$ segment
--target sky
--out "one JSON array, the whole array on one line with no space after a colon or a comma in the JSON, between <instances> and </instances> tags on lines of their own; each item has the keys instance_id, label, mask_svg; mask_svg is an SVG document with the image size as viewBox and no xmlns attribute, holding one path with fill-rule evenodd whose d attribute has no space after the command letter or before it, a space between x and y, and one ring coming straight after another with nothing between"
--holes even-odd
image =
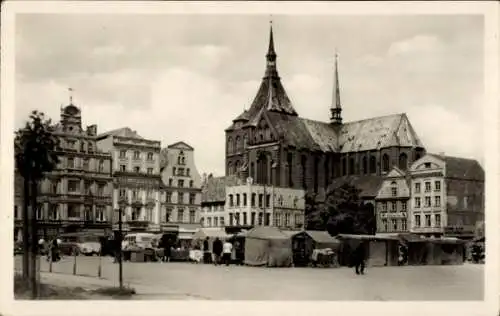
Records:
<instances>
[{"instance_id":1,"label":"sky","mask_svg":"<svg viewBox=\"0 0 500 316\"><path fill-rule=\"evenodd\" d=\"M74 104L81 108L84 125L98 124L98 133L127 126L146 138L162 141L162 148L181 140L194 147L197 169L202 172L224 175L224 131L235 117L251 104L264 74L269 35L269 15L205 15L17 14L16 19L16 46L15 127L21 127L32 110L38 109L58 122L61 107L69 102L69 86L73 89ZM397 113L407 113L411 123L428 151L476 159L484 166L483 121L484 95L483 17L479 15L360 16L332 15L313 16L272 15L278 70L283 84L296 110L303 117L328 122L333 90L333 69L335 49L339 55L339 76L344 122Z\"/></svg>"}]
</instances>

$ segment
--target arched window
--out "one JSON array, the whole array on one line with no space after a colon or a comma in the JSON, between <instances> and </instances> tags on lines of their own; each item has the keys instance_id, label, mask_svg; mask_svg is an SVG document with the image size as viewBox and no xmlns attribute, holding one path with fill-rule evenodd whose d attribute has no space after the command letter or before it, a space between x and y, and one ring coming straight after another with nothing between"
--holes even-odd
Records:
<instances>
[{"instance_id":1,"label":"arched window","mask_svg":"<svg viewBox=\"0 0 500 316\"><path fill-rule=\"evenodd\" d=\"M242 148L240 147L242 147L241 140L240 136L237 136L236 139L236 152L240 152Z\"/></svg>"},{"instance_id":2,"label":"arched window","mask_svg":"<svg viewBox=\"0 0 500 316\"><path fill-rule=\"evenodd\" d=\"M244 135L243 144L243 148L246 149L248 144L248 135Z\"/></svg>"},{"instance_id":3,"label":"arched window","mask_svg":"<svg viewBox=\"0 0 500 316\"><path fill-rule=\"evenodd\" d=\"M230 155L232 152L232 139L233 138L229 137L227 143L227 151Z\"/></svg>"},{"instance_id":4,"label":"arched window","mask_svg":"<svg viewBox=\"0 0 500 316\"><path fill-rule=\"evenodd\" d=\"M349 158L349 174L351 175L355 174L355 167L354 158Z\"/></svg>"},{"instance_id":5,"label":"arched window","mask_svg":"<svg viewBox=\"0 0 500 316\"><path fill-rule=\"evenodd\" d=\"M398 195L397 188L397 183L394 181L392 181L391 184L391 195L392 197L396 197Z\"/></svg>"},{"instance_id":6,"label":"arched window","mask_svg":"<svg viewBox=\"0 0 500 316\"><path fill-rule=\"evenodd\" d=\"M234 172L237 176L238 175L240 170L239 171L240 167L240 162L238 161L235 162L235 167L233 168L235 168Z\"/></svg>"},{"instance_id":7,"label":"arched window","mask_svg":"<svg viewBox=\"0 0 500 316\"><path fill-rule=\"evenodd\" d=\"M287 156L288 174L288 185L289 187L293 187L293 155L292 153L288 153Z\"/></svg>"},{"instance_id":8,"label":"arched window","mask_svg":"<svg viewBox=\"0 0 500 316\"><path fill-rule=\"evenodd\" d=\"M363 174L367 174L369 173L368 170L368 165L367 158L365 155L362 159L362 162Z\"/></svg>"},{"instance_id":9,"label":"arched window","mask_svg":"<svg viewBox=\"0 0 500 316\"><path fill-rule=\"evenodd\" d=\"M384 154L382 160L383 172L388 172L389 170L389 156L386 154Z\"/></svg>"},{"instance_id":10,"label":"arched window","mask_svg":"<svg viewBox=\"0 0 500 316\"><path fill-rule=\"evenodd\" d=\"M319 157L315 157L314 162L314 191L316 192L318 191L319 181Z\"/></svg>"},{"instance_id":11,"label":"arched window","mask_svg":"<svg viewBox=\"0 0 500 316\"><path fill-rule=\"evenodd\" d=\"M304 155L302 155L301 159L302 177L302 185L304 189L307 189L306 176L306 171L307 171L306 167L307 161L307 157Z\"/></svg>"},{"instance_id":12,"label":"arched window","mask_svg":"<svg viewBox=\"0 0 500 316\"><path fill-rule=\"evenodd\" d=\"M329 184L330 176L330 168L329 157L327 156L325 156L324 167L324 186L325 190L326 190Z\"/></svg>"},{"instance_id":13,"label":"arched window","mask_svg":"<svg viewBox=\"0 0 500 316\"><path fill-rule=\"evenodd\" d=\"M255 169L255 165L253 161L250 165L250 169L249 173L250 177L254 179L255 180L256 180Z\"/></svg>"},{"instance_id":14,"label":"arched window","mask_svg":"<svg viewBox=\"0 0 500 316\"><path fill-rule=\"evenodd\" d=\"M228 174L229 175L233 174L232 173L232 164L230 163L228 163L228 168L227 166Z\"/></svg>"},{"instance_id":15,"label":"arched window","mask_svg":"<svg viewBox=\"0 0 500 316\"><path fill-rule=\"evenodd\" d=\"M407 169L408 159L407 155L405 153L401 153L399 157L399 168L404 171L405 170Z\"/></svg>"},{"instance_id":16,"label":"arched window","mask_svg":"<svg viewBox=\"0 0 500 316\"><path fill-rule=\"evenodd\" d=\"M268 182L268 159L266 154L264 153L260 153L258 158L257 167L257 173L258 183L263 184L267 184Z\"/></svg>"},{"instance_id":17,"label":"arched window","mask_svg":"<svg viewBox=\"0 0 500 316\"><path fill-rule=\"evenodd\" d=\"M376 157L372 155L371 157L370 155L370 173L372 173L372 174L377 172L376 168L377 166Z\"/></svg>"}]
</instances>

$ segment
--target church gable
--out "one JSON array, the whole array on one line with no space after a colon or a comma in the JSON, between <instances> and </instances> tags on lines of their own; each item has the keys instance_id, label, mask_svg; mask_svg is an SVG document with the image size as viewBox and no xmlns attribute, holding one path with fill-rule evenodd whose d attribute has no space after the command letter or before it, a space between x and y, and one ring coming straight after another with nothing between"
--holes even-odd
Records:
<instances>
[{"instance_id":1,"label":"church gable","mask_svg":"<svg viewBox=\"0 0 500 316\"><path fill-rule=\"evenodd\" d=\"M182 150L193 150L193 147L192 147L186 143L182 141L180 141L168 146L168 148L170 148Z\"/></svg>"},{"instance_id":2,"label":"church gable","mask_svg":"<svg viewBox=\"0 0 500 316\"><path fill-rule=\"evenodd\" d=\"M388 178L393 178L404 177L405 175L405 173L403 171L396 167L395 167L385 176Z\"/></svg>"},{"instance_id":3,"label":"church gable","mask_svg":"<svg viewBox=\"0 0 500 316\"><path fill-rule=\"evenodd\" d=\"M401 114L399 122L391 135L392 137L388 138L386 144L384 144L384 147L423 147L423 145L412 126L406 114Z\"/></svg>"},{"instance_id":4,"label":"church gable","mask_svg":"<svg viewBox=\"0 0 500 316\"><path fill-rule=\"evenodd\" d=\"M405 173L395 166L384 179L380 188L377 194L376 199L387 199L410 198L410 189L406 178Z\"/></svg>"},{"instance_id":5,"label":"church gable","mask_svg":"<svg viewBox=\"0 0 500 316\"><path fill-rule=\"evenodd\" d=\"M443 159L439 158L436 155L428 154L416 161L411 165L410 170L412 172L421 172L438 171L442 172L445 166L445 162Z\"/></svg>"}]
</instances>

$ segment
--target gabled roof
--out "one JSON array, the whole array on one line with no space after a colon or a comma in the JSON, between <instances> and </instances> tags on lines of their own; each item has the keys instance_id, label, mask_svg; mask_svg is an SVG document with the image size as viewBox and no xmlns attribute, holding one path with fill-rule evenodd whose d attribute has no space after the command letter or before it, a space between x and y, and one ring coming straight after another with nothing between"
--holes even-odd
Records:
<instances>
[{"instance_id":1,"label":"gabled roof","mask_svg":"<svg viewBox=\"0 0 500 316\"><path fill-rule=\"evenodd\" d=\"M406 175L406 173L397 167L395 166L393 166L393 167L390 171L385 177L386 178L398 178L405 177Z\"/></svg>"},{"instance_id":2,"label":"gabled roof","mask_svg":"<svg viewBox=\"0 0 500 316\"><path fill-rule=\"evenodd\" d=\"M361 191L359 196L366 198L371 198L377 196L379 190L384 179L383 177L374 175L353 175L351 176L347 176L341 177L334 179L329 189L337 188L341 186L345 183L347 183L355 187Z\"/></svg>"},{"instance_id":3,"label":"gabled roof","mask_svg":"<svg viewBox=\"0 0 500 316\"><path fill-rule=\"evenodd\" d=\"M115 136L128 138L145 139L141 136L135 131L128 127L123 127L118 129L113 130L103 133L98 136L99 139L105 138L108 136Z\"/></svg>"},{"instance_id":4,"label":"gabled roof","mask_svg":"<svg viewBox=\"0 0 500 316\"><path fill-rule=\"evenodd\" d=\"M190 146L190 145L185 142L181 141L180 141L173 144L167 146L167 148L172 148L184 150L194 150L194 148Z\"/></svg>"},{"instance_id":5,"label":"gabled roof","mask_svg":"<svg viewBox=\"0 0 500 316\"><path fill-rule=\"evenodd\" d=\"M237 117L233 120L233 122L242 121L248 121L249 119L249 114L247 110L243 110L245 111L243 112Z\"/></svg>"},{"instance_id":6,"label":"gabled roof","mask_svg":"<svg viewBox=\"0 0 500 316\"><path fill-rule=\"evenodd\" d=\"M430 153L429 156L432 156L445 162L445 178L452 178L468 180L484 181L485 177L484 170L477 160L471 159L448 156L443 156L438 154L434 154Z\"/></svg>"},{"instance_id":7,"label":"gabled roof","mask_svg":"<svg viewBox=\"0 0 500 316\"><path fill-rule=\"evenodd\" d=\"M225 191L227 186L239 185L243 183L239 178L234 175L219 177L208 177L205 183L202 188L202 203L207 202L224 202L226 197L225 196Z\"/></svg>"}]
</instances>

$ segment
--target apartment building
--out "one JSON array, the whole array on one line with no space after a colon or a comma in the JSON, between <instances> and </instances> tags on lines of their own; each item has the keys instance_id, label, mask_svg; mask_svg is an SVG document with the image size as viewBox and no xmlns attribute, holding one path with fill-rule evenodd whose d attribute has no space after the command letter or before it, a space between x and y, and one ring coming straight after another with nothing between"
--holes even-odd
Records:
<instances>
[{"instance_id":1,"label":"apartment building","mask_svg":"<svg viewBox=\"0 0 500 316\"><path fill-rule=\"evenodd\" d=\"M112 170L114 179L113 200L114 215L113 220L113 230L118 230L118 209L122 208L122 230L127 231L143 231L156 232L160 231L160 187L161 183L160 168L160 155L161 145L160 141L145 139L127 126L98 135L97 147L101 150L111 153L112 159Z\"/></svg>"},{"instance_id":2,"label":"apartment building","mask_svg":"<svg viewBox=\"0 0 500 316\"><path fill-rule=\"evenodd\" d=\"M242 182L238 177L234 175L222 177L214 177L211 173L208 176L204 177L202 187L201 217L200 222L203 227L226 227L228 223L227 215L225 210L226 200L226 188L230 186L243 184Z\"/></svg>"}]
</instances>

